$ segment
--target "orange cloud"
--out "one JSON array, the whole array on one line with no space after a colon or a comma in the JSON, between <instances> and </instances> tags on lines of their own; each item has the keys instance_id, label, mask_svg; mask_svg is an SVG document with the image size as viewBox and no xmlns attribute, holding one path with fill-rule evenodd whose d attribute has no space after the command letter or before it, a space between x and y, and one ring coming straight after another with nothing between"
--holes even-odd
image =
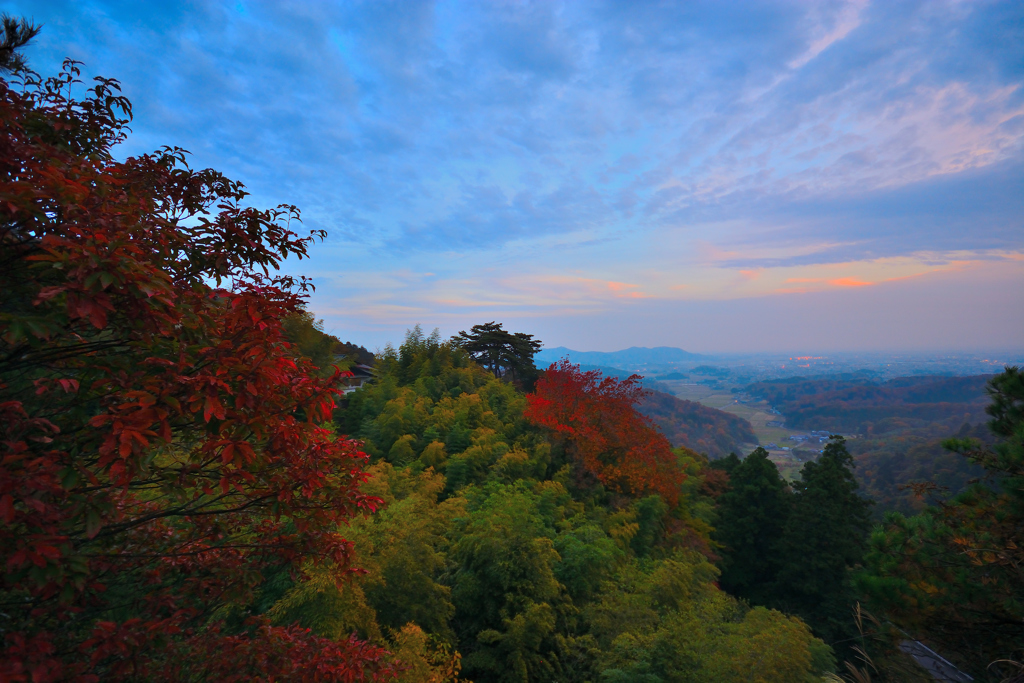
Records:
<instances>
[{"instance_id":1,"label":"orange cloud","mask_svg":"<svg viewBox=\"0 0 1024 683\"><path fill-rule=\"evenodd\" d=\"M789 278L784 281L787 283L813 283L820 282L823 280L820 278Z\"/></svg>"},{"instance_id":2,"label":"orange cloud","mask_svg":"<svg viewBox=\"0 0 1024 683\"><path fill-rule=\"evenodd\" d=\"M739 273L747 280L753 280L757 279L760 275L760 270L740 270Z\"/></svg>"},{"instance_id":3,"label":"orange cloud","mask_svg":"<svg viewBox=\"0 0 1024 683\"><path fill-rule=\"evenodd\" d=\"M605 283L610 290L615 293L616 298L650 298L650 296L640 291L625 291L631 289L635 289L640 286L636 284L631 284L613 281L607 281Z\"/></svg>"},{"instance_id":4,"label":"orange cloud","mask_svg":"<svg viewBox=\"0 0 1024 683\"><path fill-rule=\"evenodd\" d=\"M839 287L856 287L869 286L876 283L861 280L854 277L845 277L843 278L839 278L828 281L828 284Z\"/></svg>"}]
</instances>

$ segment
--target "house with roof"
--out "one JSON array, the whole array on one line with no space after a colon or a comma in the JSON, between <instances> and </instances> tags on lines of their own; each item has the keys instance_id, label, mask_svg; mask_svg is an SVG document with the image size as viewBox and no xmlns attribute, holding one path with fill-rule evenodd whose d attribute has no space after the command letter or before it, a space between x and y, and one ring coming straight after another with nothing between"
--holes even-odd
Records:
<instances>
[{"instance_id":1,"label":"house with roof","mask_svg":"<svg viewBox=\"0 0 1024 683\"><path fill-rule=\"evenodd\" d=\"M374 378L373 369L371 366L357 363L352 365L349 369L341 373L341 387L344 395L349 394L361 388Z\"/></svg>"}]
</instances>

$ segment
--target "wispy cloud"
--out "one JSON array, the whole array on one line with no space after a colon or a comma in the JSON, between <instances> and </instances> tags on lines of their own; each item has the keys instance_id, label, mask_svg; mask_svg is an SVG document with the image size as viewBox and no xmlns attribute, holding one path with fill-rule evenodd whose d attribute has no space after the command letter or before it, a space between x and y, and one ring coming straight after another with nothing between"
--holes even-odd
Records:
<instances>
[{"instance_id":1,"label":"wispy cloud","mask_svg":"<svg viewBox=\"0 0 1024 683\"><path fill-rule=\"evenodd\" d=\"M120 77L137 108L129 154L175 143L193 151L195 165L216 167L248 183L258 204L294 203L303 208L305 224L331 233L307 267L322 284L314 304L328 315L374 330L430 319L597 311L662 301L695 301L875 289L934 272L954 273L950 254L962 253L965 265L999 256L1000 272L1024 249L1024 71L1024 5L1010 0L991 2L657 3L283 2L138 3L0 0L0 8L46 24L30 56L38 70L51 72L65 55L85 61L89 72Z\"/></svg>"}]
</instances>

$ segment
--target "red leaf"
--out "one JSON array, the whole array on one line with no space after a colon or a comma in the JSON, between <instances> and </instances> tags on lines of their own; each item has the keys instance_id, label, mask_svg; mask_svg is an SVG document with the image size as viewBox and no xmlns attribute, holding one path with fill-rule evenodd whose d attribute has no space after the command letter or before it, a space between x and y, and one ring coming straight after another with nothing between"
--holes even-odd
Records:
<instances>
[{"instance_id":1,"label":"red leaf","mask_svg":"<svg viewBox=\"0 0 1024 683\"><path fill-rule=\"evenodd\" d=\"M4 494L0 499L0 517L7 523L13 522L14 517L14 508L13 497L9 494Z\"/></svg>"}]
</instances>

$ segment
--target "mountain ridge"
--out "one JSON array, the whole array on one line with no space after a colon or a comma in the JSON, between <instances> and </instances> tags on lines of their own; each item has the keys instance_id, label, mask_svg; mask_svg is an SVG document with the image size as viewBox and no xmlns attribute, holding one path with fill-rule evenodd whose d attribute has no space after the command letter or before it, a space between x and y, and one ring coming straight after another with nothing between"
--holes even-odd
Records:
<instances>
[{"instance_id":1,"label":"mountain ridge","mask_svg":"<svg viewBox=\"0 0 1024 683\"><path fill-rule=\"evenodd\" d=\"M650 348L646 347L631 347L627 349L609 352L591 351L576 351L563 346L540 350L535 357L536 361L547 362L556 362L562 358L567 357L574 363L585 363L590 365L613 366L620 364L636 365L685 361L693 361L708 358L703 355L689 352L679 348L662 346Z\"/></svg>"}]
</instances>

